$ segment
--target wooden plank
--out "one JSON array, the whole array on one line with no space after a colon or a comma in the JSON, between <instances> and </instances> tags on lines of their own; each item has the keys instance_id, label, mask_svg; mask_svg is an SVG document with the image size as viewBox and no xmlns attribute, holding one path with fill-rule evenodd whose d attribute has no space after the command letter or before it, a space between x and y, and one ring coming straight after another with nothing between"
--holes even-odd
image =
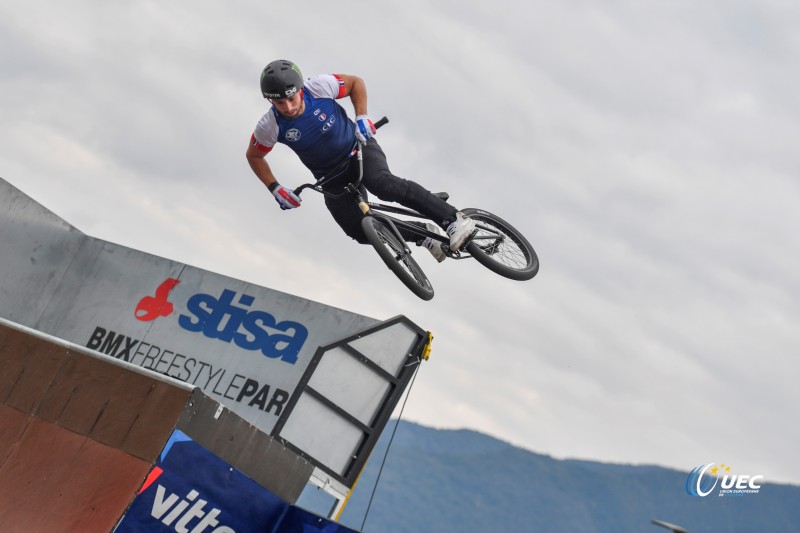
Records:
<instances>
[{"instance_id":1,"label":"wooden plank","mask_svg":"<svg viewBox=\"0 0 800 533\"><path fill-rule=\"evenodd\" d=\"M50 531L85 533L110 531L137 493L151 466L148 462L107 446L43 420L32 417L22 437L0 469L0 521L4 531L17 532Z\"/></svg>"}]
</instances>

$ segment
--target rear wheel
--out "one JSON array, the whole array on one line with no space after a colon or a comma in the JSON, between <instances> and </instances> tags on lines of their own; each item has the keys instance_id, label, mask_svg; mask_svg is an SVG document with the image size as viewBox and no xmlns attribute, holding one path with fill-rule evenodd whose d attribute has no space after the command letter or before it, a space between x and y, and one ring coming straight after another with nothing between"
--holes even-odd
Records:
<instances>
[{"instance_id":1,"label":"rear wheel","mask_svg":"<svg viewBox=\"0 0 800 533\"><path fill-rule=\"evenodd\" d=\"M433 298L434 292L432 285L423 271L409 253L405 251L405 247L383 221L371 216L367 216L362 219L362 227L367 238L385 263L406 286L420 298L427 301Z\"/></svg>"},{"instance_id":2,"label":"rear wheel","mask_svg":"<svg viewBox=\"0 0 800 533\"><path fill-rule=\"evenodd\" d=\"M524 236L508 223L496 215L480 209L470 208L462 210L463 214L476 221L477 225L477 233L467 245L466 250L479 262L497 274L511 279L523 281L531 279L537 274L539 267L538 258L533 248Z\"/></svg>"}]
</instances>

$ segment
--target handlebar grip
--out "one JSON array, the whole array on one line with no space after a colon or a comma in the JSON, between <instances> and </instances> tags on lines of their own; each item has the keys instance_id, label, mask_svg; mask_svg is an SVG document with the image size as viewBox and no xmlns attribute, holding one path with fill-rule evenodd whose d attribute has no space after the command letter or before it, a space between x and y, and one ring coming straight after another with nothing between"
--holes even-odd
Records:
<instances>
[{"instance_id":1,"label":"handlebar grip","mask_svg":"<svg viewBox=\"0 0 800 533\"><path fill-rule=\"evenodd\" d=\"M389 119L385 116L374 123L375 128L378 129L380 128L389 122Z\"/></svg>"},{"instance_id":2,"label":"handlebar grip","mask_svg":"<svg viewBox=\"0 0 800 533\"><path fill-rule=\"evenodd\" d=\"M301 185L295 189L293 191L294 194L299 196L302 191L306 188L313 186L314 185L310 184L306 183Z\"/></svg>"}]
</instances>

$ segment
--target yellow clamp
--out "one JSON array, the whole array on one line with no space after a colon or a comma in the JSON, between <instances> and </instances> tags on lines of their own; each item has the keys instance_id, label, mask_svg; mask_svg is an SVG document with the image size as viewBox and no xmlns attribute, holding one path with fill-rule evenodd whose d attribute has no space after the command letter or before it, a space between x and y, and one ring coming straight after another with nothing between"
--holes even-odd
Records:
<instances>
[{"instance_id":1,"label":"yellow clamp","mask_svg":"<svg viewBox=\"0 0 800 533\"><path fill-rule=\"evenodd\" d=\"M426 343L423 347L421 355L423 359L427 361L429 359L433 337L432 333L429 331L427 332L428 338Z\"/></svg>"}]
</instances>

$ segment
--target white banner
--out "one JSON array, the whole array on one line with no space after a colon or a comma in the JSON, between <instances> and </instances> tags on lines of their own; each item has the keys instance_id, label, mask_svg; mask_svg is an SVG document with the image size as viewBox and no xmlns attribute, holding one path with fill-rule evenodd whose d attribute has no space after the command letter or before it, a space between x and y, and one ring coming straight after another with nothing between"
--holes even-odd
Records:
<instances>
[{"instance_id":1,"label":"white banner","mask_svg":"<svg viewBox=\"0 0 800 533\"><path fill-rule=\"evenodd\" d=\"M204 392L269 434L317 348L373 325L377 320L85 236L0 178L0 316L63 339L201 387Z\"/></svg>"}]
</instances>

